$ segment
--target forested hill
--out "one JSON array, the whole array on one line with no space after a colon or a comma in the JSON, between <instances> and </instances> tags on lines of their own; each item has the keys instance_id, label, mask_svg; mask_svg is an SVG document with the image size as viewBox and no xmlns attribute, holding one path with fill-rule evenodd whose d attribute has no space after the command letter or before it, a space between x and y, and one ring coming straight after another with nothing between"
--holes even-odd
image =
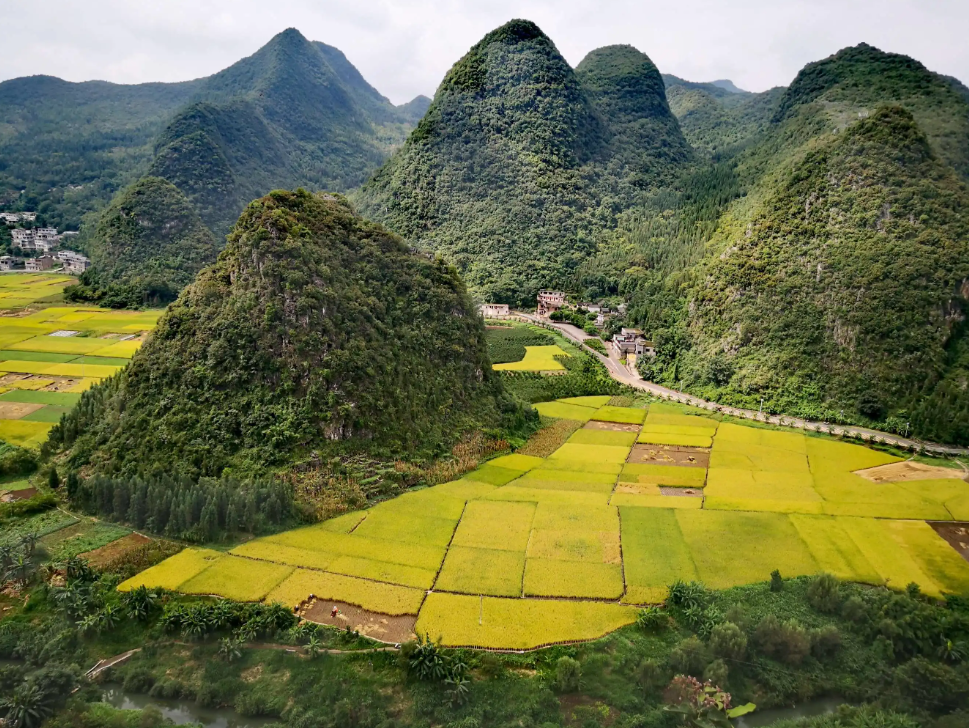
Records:
<instances>
[{"instance_id":1,"label":"forested hill","mask_svg":"<svg viewBox=\"0 0 969 728\"><path fill-rule=\"evenodd\" d=\"M49 223L61 229L77 230L85 214L106 204L116 192L143 172L152 157L154 139L174 112L186 103L199 88L199 81L122 85L98 81L72 83L48 76L33 76L0 82L0 208L38 210Z\"/></svg>"},{"instance_id":2,"label":"forested hill","mask_svg":"<svg viewBox=\"0 0 969 728\"><path fill-rule=\"evenodd\" d=\"M660 215L645 217L635 234L653 267L627 268L620 284L632 299L633 317L659 340L661 355L644 373L723 401L768 409L836 421L840 418L884 424L936 440L969 442L969 347L964 323L969 295L969 197L965 177L969 130L969 105L952 83L913 60L861 45L809 66L777 98L770 118L742 149L711 164L680 203L671 225ZM631 256L598 256L618 267Z\"/></svg>"},{"instance_id":3,"label":"forested hill","mask_svg":"<svg viewBox=\"0 0 969 728\"><path fill-rule=\"evenodd\" d=\"M178 292L192 280L201 268L215 261L219 248L213 235L203 224L196 210L183 194L171 183L157 177L147 177L138 181L113 200L100 219L96 234L90 237L89 252L93 267L82 275L80 284L66 290L67 300L90 301L113 307L153 305L165 304L175 299Z\"/></svg>"},{"instance_id":4,"label":"forested hill","mask_svg":"<svg viewBox=\"0 0 969 728\"><path fill-rule=\"evenodd\" d=\"M661 77L647 57L627 46L596 51L574 72L545 34L531 22L516 19L488 34L452 67L442 82L426 115L404 145L355 197L362 210L422 248L435 251L462 270L475 293L491 300L514 302L532 300L538 288L566 284L576 266L594 250L599 236L614 226L618 214L637 200L643 187L668 179L673 168L688 161L692 154L666 104Z\"/></svg>"},{"instance_id":5,"label":"forested hill","mask_svg":"<svg viewBox=\"0 0 969 728\"><path fill-rule=\"evenodd\" d=\"M338 49L309 41L293 28L279 34L255 54L205 80L193 98L193 103L181 111L160 135L149 174L169 180L195 203L204 222L218 235L225 234L248 201L277 188L290 188L302 185L318 189L345 190L360 183L382 163L413 126L409 112L398 109L371 87Z\"/></svg>"},{"instance_id":6,"label":"forested hill","mask_svg":"<svg viewBox=\"0 0 969 728\"><path fill-rule=\"evenodd\" d=\"M399 238L354 214L341 197L277 191L249 205L215 265L205 269L161 318L155 331L123 372L88 391L52 434L53 443L72 448L72 461L100 473L175 472L190 476L220 476L228 466L237 474L285 467L297 461L358 452L390 457L442 454L467 430L497 426L523 414L507 397L488 360L483 324L459 276L449 265L409 251Z\"/></svg>"}]
</instances>

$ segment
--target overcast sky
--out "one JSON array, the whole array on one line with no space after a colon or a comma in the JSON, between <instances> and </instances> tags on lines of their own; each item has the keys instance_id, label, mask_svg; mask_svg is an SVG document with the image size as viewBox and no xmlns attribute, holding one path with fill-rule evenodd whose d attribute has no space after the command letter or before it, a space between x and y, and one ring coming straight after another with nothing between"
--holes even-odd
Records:
<instances>
[{"instance_id":1,"label":"overcast sky","mask_svg":"<svg viewBox=\"0 0 969 728\"><path fill-rule=\"evenodd\" d=\"M309 38L339 47L374 86L397 104L434 91L447 69L487 32L514 17L533 19L553 40L571 65L576 65L592 48L625 42L648 54L662 72L700 81L728 78L744 89L758 91L788 83L804 64L863 41L885 50L912 55L933 70L969 81L969 0L617 0L367 0L149 0L37 0L25 3L4 0L0 80L45 73L73 81L100 79L123 83L185 80L211 74L254 52L279 31L294 26Z\"/></svg>"}]
</instances>

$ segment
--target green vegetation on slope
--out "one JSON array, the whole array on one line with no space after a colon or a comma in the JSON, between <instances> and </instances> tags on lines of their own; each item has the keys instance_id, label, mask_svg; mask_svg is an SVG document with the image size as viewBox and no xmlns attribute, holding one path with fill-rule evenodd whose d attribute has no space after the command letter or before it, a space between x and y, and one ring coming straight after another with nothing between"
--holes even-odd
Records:
<instances>
[{"instance_id":1,"label":"green vegetation on slope","mask_svg":"<svg viewBox=\"0 0 969 728\"><path fill-rule=\"evenodd\" d=\"M165 304L174 300L181 289L191 281L201 268L215 260L217 249L215 240L185 196L171 183L157 177L145 177L125 190L104 212L89 247L93 267L82 275L80 284L69 288L65 293L68 300L94 302L113 307Z\"/></svg>"},{"instance_id":2,"label":"green vegetation on slope","mask_svg":"<svg viewBox=\"0 0 969 728\"><path fill-rule=\"evenodd\" d=\"M302 185L323 189L343 190L361 183L411 128L412 122L370 86L339 50L321 43L311 43L293 28L280 33L254 55L205 80L190 106L179 112L158 139L150 174L170 180L197 205L203 221L217 234L226 233L249 200L276 188L291 188Z\"/></svg>"},{"instance_id":3,"label":"green vegetation on slope","mask_svg":"<svg viewBox=\"0 0 969 728\"><path fill-rule=\"evenodd\" d=\"M48 76L35 76L0 82L0 208L36 210L51 224L61 229L78 230L84 215L105 205L113 195L143 171L151 159L153 138L163 129L166 120L197 91L200 82L119 85L99 81L72 83Z\"/></svg>"},{"instance_id":4,"label":"green vegetation on slope","mask_svg":"<svg viewBox=\"0 0 969 728\"><path fill-rule=\"evenodd\" d=\"M680 194L653 195L623 233L583 266L577 281L591 296L617 291L631 298L630 317L652 333L661 356L643 364L645 376L731 403L783 412L833 420L873 423L933 439L965 442L967 357L962 322L969 254L965 247L967 191L961 176L964 141L969 141L969 106L949 82L905 58L860 45L806 68L779 100L772 119L739 146L720 154L732 137L711 136L709 151L721 160L685 179Z\"/></svg>"},{"instance_id":5,"label":"green vegetation on slope","mask_svg":"<svg viewBox=\"0 0 969 728\"><path fill-rule=\"evenodd\" d=\"M249 205L215 265L202 271L160 320L153 334L122 373L90 390L51 435L54 442L73 447L72 464L90 463L98 472L181 472L192 476L221 474L226 467L259 471L311 457L361 451L397 457L408 453L437 454L467 430L499 425L504 417L522 415L506 397L487 360L483 326L456 272L444 263L408 252L398 238L355 215L339 197L314 195L302 191L274 193Z\"/></svg>"},{"instance_id":6,"label":"green vegetation on slope","mask_svg":"<svg viewBox=\"0 0 969 728\"><path fill-rule=\"evenodd\" d=\"M474 292L486 299L515 303L533 299L538 288L565 284L574 268L594 250L597 237L615 225L618 214L638 197L641 187L665 180L673 167L690 157L690 151L666 105L661 77L646 56L628 47L600 48L573 71L540 29L528 21L515 20L488 34L452 67L437 91L431 107L402 149L366 184L357 198L363 211L420 246L435 251L460 269Z\"/></svg>"}]
</instances>

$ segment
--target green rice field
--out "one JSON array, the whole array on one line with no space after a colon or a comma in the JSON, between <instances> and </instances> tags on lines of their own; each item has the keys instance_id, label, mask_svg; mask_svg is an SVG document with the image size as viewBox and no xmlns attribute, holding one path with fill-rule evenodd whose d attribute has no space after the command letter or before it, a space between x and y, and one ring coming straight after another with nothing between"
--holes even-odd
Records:
<instances>
[{"instance_id":1,"label":"green rice field","mask_svg":"<svg viewBox=\"0 0 969 728\"><path fill-rule=\"evenodd\" d=\"M0 439L22 446L37 446L46 439L47 433L76 402L81 392L124 367L141 344L145 333L154 328L161 311L119 311L87 306L79 307L52 305L41 308L45 300L54 297L74 279L67 276L39 274L0 275Z\"/></svg>"},{"instance_id":2,"label":"green rice field","mask_svg":"<svg viewBox=\"0 0 969 728\"><path fill-rule=\"evenodd\" d=\"M634 620L639 606L662 601L673 580L699 580L717 589L765 581L776 568L785 578L829 572L845 580L903 589L914 581L930 596L969 591L969 565L927 522L968 520L969 487L960 468L933 480L872 482L858 472L900 461L889 453L796 431L745 426L669 404L634 407L608 406L608 397L580 397L537 405L545 416L572 418L586 424L546 458L514 454L498 457L453 482L414 491L367 509L314 525L250 541L226 554L190 548L119 586L125 590L143 584L246 601L278 601L297 607L312 594L389 615L414 615L417 631L447 645L519 649L598 637Z\"/></svg>"}]
</instances>

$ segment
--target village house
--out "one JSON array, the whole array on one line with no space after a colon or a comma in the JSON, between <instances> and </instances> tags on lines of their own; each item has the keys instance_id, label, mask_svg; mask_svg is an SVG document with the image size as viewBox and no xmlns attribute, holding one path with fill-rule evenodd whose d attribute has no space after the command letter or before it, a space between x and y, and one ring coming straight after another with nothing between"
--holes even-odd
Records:
<instances>
[{"instance_id":1,"label":"village house","mask_svg":"<svg viewBox=\"0 0 969 728\"><path fill-rule=\"evenodd\" d=\"M44 255L34 259L27 259L25 262L25 267L28 272L37 272L49 270L53 264L53 258L48 255Z\"/></svg>"},{"instance_id":2,"label":"village house","mask_svg":"<svg viewBox=\"0 0 969 728\"><path fill-rule=\"evenodd\" d=\"M653 342L645 339L642 331L638 329L624 327L619 334L614 335L612 341L620 355L625 355L634 354L638 356L655 356L656 352Z\"/></svg>"},{"instance_id":3,"label":"village house","mask_svg":"<svg viewBox=\"0 0 969 728\"><path fill-rule=\"evenodd\" d=\"M79 253L68 250L57 251L53 256L54 260L62 262L64 271L73 274L80 274L87 270L90 266L90 260L85 256Z\"/></svg>"},{"instance_id":4,"label":"village house","mask_svg":"<svg viewBox=\"0 0 969 728\"><path fill-rule=\"evenodd\" d=\"M584 309L590 313L594 313L598 314L602 312L603 308L600 304L590 303L580 303L578 308Z\"/></svg>"},{"instance_id":5,"label":"village house","mask_svg":"<svg viewBox=\"0 0 969 728\"><path fill-rule=\"evenodd\" d=\"M484 303L479 307L479 311L483 318L489 318L496 319L508 317L510 312L509 305L507 304Z\"/></svg>"},{"instance_id":6,"label":"village house","mask_svg":"<svg viewBox=\"0 0 969 728\"><path fill-rule=\"evenodd\" d=\"M15 257L11 256L0 256L0 271L8 271L13 270L16 265L19 261L19 259Z\"/></svg>"},{"instance_id":7,"label":"village house","mask_svg":"<svg viewBox=\"0 0 969 728\"><path fill-rule=\"evenodd\" d=\"M553 311L561 309L565 306L565 293L560 291L541 290L538 294L537 299L538 304L536 313L540 316L547 316Z\"/></svg>"}]
</instances>

